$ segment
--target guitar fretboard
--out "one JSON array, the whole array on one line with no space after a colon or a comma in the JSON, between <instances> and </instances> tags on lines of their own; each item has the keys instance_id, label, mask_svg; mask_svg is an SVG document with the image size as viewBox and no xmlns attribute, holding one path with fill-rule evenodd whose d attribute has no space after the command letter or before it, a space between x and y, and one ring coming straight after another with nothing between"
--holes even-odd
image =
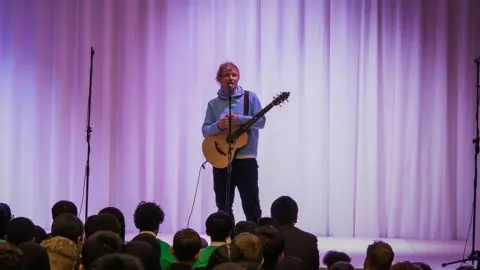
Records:
<instances>
[{"instance_id":1,"label":"guitar fretboard","mask_svg":"<svg viewBox=\"0 0 480 270\"><path fill-rule=\"evenodd\" d=\"M246 123L239 128L233 135L236 139L237 138L243 134L245 132L258 120L262 117L270 110L274 107L274 103L272 102L264 108L254 116Z\"/></svg>"}]
</instances>

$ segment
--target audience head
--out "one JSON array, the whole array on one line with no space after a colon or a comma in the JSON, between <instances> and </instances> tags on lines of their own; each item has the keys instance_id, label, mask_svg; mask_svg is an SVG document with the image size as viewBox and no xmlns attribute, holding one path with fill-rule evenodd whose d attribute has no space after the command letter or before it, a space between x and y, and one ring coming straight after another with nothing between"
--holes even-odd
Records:
<instances>
[{"instance_id":1,"label":"audience head","mask_svg":"<svg viewBox=\"0 0 480 270\"><path fill-rule=\"evenodd\" d=\"M22 262L23 266L23 270L50 270L50 265L49 256L47 250L37 243L35 242L26 242L16 246L23 254Z\"/></svg>"},{"instance_id":2,"label":"audience head","mask_svg":"<svg viewBox=\"0 0 480 270\"><path fill-rule=\"evenodd\" d=\"M159 261L155 258L159 255L154 252L153 248L147 243L139 241L131 241L124 245L122 253L131 255L139 259L142 265L145 270L153 270L158 269Z\"/></svg>"},{"instance_id":3,"label":"audience head","mask_svg":"<svg viewBox=\"0 0 480 270\"><path fill-rule=\"evenodd\" d=\"M354 270L354 269L353 265L349 262L343 261L339 261L335 263L330 267L330 270Z\"/></svg>"},{"instance_id":4,"label":"audience head","mask_svg":"<svg viewBox=\"0 0 480 270\"><path fill-rule=\"evenodd\" d=\"M46 231L41 227L37 225L35 225L35 228L34 241L39 244L44 240L46 239L47 235ZM83 232L83 227L82 230Z\"/></svg>"},{"instance_id":5,"label":"audience head","mask_svg":"<svg viewBox=\"0 0 480 270\"><path fill-rule=\"evenodd\" d=\"M337 262L346 262L350 263L351 262L351 258L345 253L332 250L331 251L327 251L323 257L322 263L329 269Z\"/></svg>"},{"instance_id":6,"label":"audience head","mask_svg":"<svg viewBox=\"0 0 480 270\"><path fill-rule=\"evenodd\" d=\"M303 260L297 257L290 255L284 255L283 259L278 263L275 266L275 270L293 270L291 269L300 270L308 270L309 268L304 262Z\"/></svg>"},{"instance_id":7,"label":"audience head","mask_svg":"<svg viewBox=\"0 0 480 270\"><path fill-rule=\"evenodd\" d=\"M120 236L124 241L125 239L125 220L124 215L118 208L112 207L107 207L100 210L98 214L109 214L115 217L118 221L120 225Z\"/></svg>"},{"instance_id":8,"label":"audience head","mask_svg":"<svg viewBox=\"0 0 480 270\"><path fill-rule=\"evenodd\" d=\"M157 239L154 235L146 233L140 233L140 234L134 237L129 243L138 242L146 243L147 244L152 248L153 252L153 253L157 255L154 257L156 260L155 266L160 264L160 258L162 255L160 246Z\"/></svg>"},{"instance_id":9,"label":"audience head","mask_svg":"<svg viewBox=\"0 0 480 270\"><path fill-rule=\"evenodd\" d=\"M458 270L474 270L476 269L473 265L469 265L463 264L457 268L455 269Z\"/></svg>"},{"instance_id":10,"label":"audience head","mask_svg":"<svg viewBox=\"0 0 480 270\"><path fill-rule=\"evenodd\" d=\"M263 264L263 268L273 269L277 263L283 259L283 254L285 246L285 239L275 227L271 226L263 226L257 228L255 233L262 243L264 263Z\"/></svg>"},{"instance_id":11,"label":"audience head","mask_svg":"<svg viewBox=\"0 0 480 270\"><path fill-rule=\"evenodd\" d=\"M83 234L83 224L81 220L76 216L72 214L59 214L54 220L52 227L52 231L51 233L52 237L62 237L68 239L73 242L80 246L81 246L82 242Z\"/></svg>"},{"instance_id":12,"label":"audience head","mask_svg":"<svg viewBox=\"0 0 480 270\"><path fill-rule=\"evenodd\" d=\"M8 220L10 220L14 218L14 216L11 211L11 209L9 205L5 203L0 203L0 208L5 210L6 214L7 214Z\"/></svg>"},{"instance_id":13,"label":"audience head","mask_svg":"<svg viewBox=\"0 0 480 270\"><path fill-rule=\"evenodd\" d=\"M62 214L71 214L75 216L78 216L78 211L76 206L73 202L65 200L61 200L56 203L53 206L51 210L52 214L52 220L55 220L56 217Z\"/></svg>"},{"instance_id":14,"label":"audience head","mask_svg":"<svg viewBox=\"0 0 480 270\"><path fill-rule=\"evenodd\" d=\"M404 262L400 262L395 264L390 267L391 270L418 270L417 266L414 266L416 265L410 262L406 261Z\"/></svg>"},{"instance_id":15,"label":"audience head","mask_svg":"<svg viewBox=\"0 0 480 270\"><path fill-rule=\"evenodd\" d=\"M234 232L235 236L236 236L242 233L250 233L254 234L257 227L257 225L255 222L251 221L241 221L237 223L234 229Z\"/></svg>"},{"instance_id":16,"label":"audience head","mask_svg":"<svg viewBox=\"0 0 480 270\"><path fill-rule=\"evenodd\" d=\"M209 245L207 241L202 237L201 236L202 247L201 245L202 249L208 247Z\"/></svg>"},{"instance_id":17,"label":"audience head","mask_svg":"<svg viewBox=\"0 0 480 270\"><path fill-rule=\"evenodd\" d=\"M7 226L10 220L10 216L8 215L6 210L2 207L0 207L0 239L3 240L5 239L6 234L7 230Z\"/></svg>"},{"instance_id":18,"label":"audience head","mask_svg":"<svg viewBox=\"0 0 480 270\"><path fill-rule=\"evenodd\" d=\"M414 262L413 264L422 270L432 270L432 269L428 264L421 262Z\"/></svg>"},{"instance_id":19,"label":"audience head","mask_svg":"<svg viewBox=\"0 0 480 270\"><path fill-rule=\"evenodd\" d=\"M211 269L223 263L232 262L237 262L244 259L244 256L241 250L234 244L224 244L224 245L217 247L212 253L210 257L207 265L207 269Z\"/></svg>"},{"instance_id":20,"label":"audience head","mask_svg":"<svg viewBox=\"0 0 480 270\"><path fill-rule=\"evenodd\" d=\"M171 252L174 256L178 262L184 263L191 264L198 260L199 254L201 248L202 242L201 244L201 239L197 232L191 229L182 229L175 234L173 239L173 243L171 248Z\"/></svg>"},{"instance_id":21,"label":"audience head","mask_svg":"<svg viewBox=\"0 0 480 270\"><path fill-rule=\"evenodd\" d=\"M165 215L163 211L160 206L152 202L147 202L141 201L137 207L134 213L134 223L136 227L139 231L149 231L158 234L159 228L164 221Z\"/></svg>"},{"instance_id":22,"label":"audience head","mask_svg":"<svg viewBox=\"0 0 480 270\"><path fill-rule=\"evenodd\" d=\"M139 259L138 259L131 255L127 254L116 253L112 253L101 257L93 263L92 268L96 270L144 270Z\"/></svg>"},{"instance_id":23,"label":"audience head","mask_svg":"<svg viewBox=\"0 0 480 270\"><path fill-rule=\"evenodd\" d=\"M87 218L84 229L85 231L85 237L86 239L95 233L101 231L109 231L120 235L121 230L121 226L117 219L113 216L109 214L101 214L97 215L93 215Z\"/></svg>"},{"instance_id":24,"label":"audience head","mask_svg":"<svg viewBox=\"0 0 480 270\"><path fill-rule=\"evenodd\" d=\"M10 244L5 242L1 243L0 244L0 265L2 269L11 270L22 270L23 265L22 258L23 260L23 255L21 251L17 248Z\"/></svg>"},{"instance_id":25,"label":"audience head","mask_svg":"<svg viewBox=\"0 0 480 270\"><path fill-rule=\"evenodd\" d=\"M8 224L7 229L6 240L13 245L18 245L25 242L29 242L34 240L35 232L35 226L33 222L29 219L24 217L20 217L12 219Z\"/></svg>"},{"instance_id":26,"label":"audience head","mask_svg":"<svg viewBox=\"0 0 480 270\"><path fill-rule=\"evenodd\" d=\"M296 202L292 198L288 196L281 196L274 201L271 206L270 213L271 211L271 217L275 219L281 225L292 225L297 223L298 213L298 206Z\"/></svg>"},{"instance_id":27,"label":"audience head","mask_svg":"<svg viewBox=\"0 0 480 270\"><path fill-rule=\"evenodd\" d=\"M226 262L228 263L223 263L214 267L213 270L245 270L247 269L238 264L231 262Z\"/></svg>"},{"instance_id":28,"label":"audience head","mask_svg":"<svg viewBox=\"0 0 480 270\"><path fill-rule=\"evenodd\" d=\"M225 242L230 235L231 230L233 226L233 222L232 217L225 213L221 212L217 212L210 215L207 219L205 223L206 229L206 234L210 237L212 242Z\"/></svg>"},{"instance_id":29,"label":"audience head","mask_svg":"<svg viewBox=\"0 0 480 270\"><path fill-rule=\"evenodd\" d=\"M365 269L378 270L388 270L391 266L394 259L394 252L389 244L381 241L375 241L374 243L368 246L365 259L364 266Z\"/></svg>"},{"instance_id":30,"label":"audience head","mask_svg":"<svg viewBox=\"0 0 480 270\"><path fill-rule=\"evenodd\" d=\"M269 217L262 217L258 219L257 223L258 227L262 226L266 226L270 225L276 228L279 228L279 224L278 221L273 218Z\"/></svg>"},{"instance_id":31,"label":"audience head","mask_svg":"<svg viewBox=\"0 0 480 270\"><path fill-rule=\"evenodd\" d=\"M121 252L123 247L123 242L117 233L109 231L100 231L95 233L86 239L82 249L82 265L80 266L80 270L88 270L92 269L92 265L95 260L107 254Z\"/></svg>"},{"instance_id":32,"label":"audience head","mask_svg":"<svg viewBox=\"0 0 480 270\"><path fill-rule=\"evenodd\" d=\"M251 262L255 263L261 266L263 262L263 255L262 244L260 240L256 235L249 233L243 233L236 236L234 240L235 245L242 251L245 260Z\"/></svg>"}]
</instances>

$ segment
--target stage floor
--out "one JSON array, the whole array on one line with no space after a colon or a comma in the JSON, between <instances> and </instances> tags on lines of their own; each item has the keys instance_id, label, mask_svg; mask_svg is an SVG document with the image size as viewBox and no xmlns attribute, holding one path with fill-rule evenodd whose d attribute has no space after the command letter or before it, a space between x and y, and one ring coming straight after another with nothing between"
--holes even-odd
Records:
<instances>
[{"instance_id":1,"label":"stage floor","mask_svg":"<svg viewBox=\"0 0 480 270\"><path fill-rule=\"evenodd\" d=\"M445 267L440 266L442 263L461 259L465 248L465 241L432 241L404 239L381 239L389 243L395 251L395 261L410 261L414 262L418 261L427 263L431 266L433 270L450 269L455 269L461 264L456 264ZM367 246L376 239L358 238L326 238L320 237L318 241L321 260L325 251L334 250L346 252L352 259L352 264L357 268L362 268ZM173 235L161 234L159 238L169 243L172 241ZM471 248L471 243L467 243L466 252L467 256ZM127 234L127 240L132 238L135 234ZM206 235L202 235L208 242L209 240Z\"/></svg>"}]
</instances>

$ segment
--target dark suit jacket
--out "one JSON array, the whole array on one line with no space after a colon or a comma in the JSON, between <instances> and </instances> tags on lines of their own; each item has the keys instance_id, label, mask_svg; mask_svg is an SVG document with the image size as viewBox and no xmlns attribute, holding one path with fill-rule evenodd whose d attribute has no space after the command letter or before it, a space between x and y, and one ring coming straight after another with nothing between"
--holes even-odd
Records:
<instances>
[{"instance_id":1,"label":"dark suit jacket","mask_svg":"<svg viewBox=\"0 0 480 270\"><path fill-rule=\"evenodd\" d=\"M303 261L307 269L312 270L318 270L320 265L319 253L318 246L318 241L317 237L309 233L302 230L291 225L281 225L280 230L285 239L285 247L284 254L297 257Z\"/></svg>"}]
</instances>

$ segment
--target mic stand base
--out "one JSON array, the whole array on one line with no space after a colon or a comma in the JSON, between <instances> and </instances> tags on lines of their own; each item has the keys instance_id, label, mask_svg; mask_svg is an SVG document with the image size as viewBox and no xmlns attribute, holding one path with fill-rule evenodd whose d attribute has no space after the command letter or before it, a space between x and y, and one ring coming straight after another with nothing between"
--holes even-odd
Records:
<instances>
[{"instance_id":1,"label":"mic stand base","mask_svg":"<svg viewBox=\"0 0 480 270\"><path fill-rule=\"evenodd\" d=\"M467 262L468 261L472 261L472 265L474 261L478 261L477 262L476 270L480 270L479 263L478 263L480 260L480 251L475 251L465 259L458 260L445 263L442 263L441 266L444 267L454 264Z\"/></svg>"}]
</instances>

